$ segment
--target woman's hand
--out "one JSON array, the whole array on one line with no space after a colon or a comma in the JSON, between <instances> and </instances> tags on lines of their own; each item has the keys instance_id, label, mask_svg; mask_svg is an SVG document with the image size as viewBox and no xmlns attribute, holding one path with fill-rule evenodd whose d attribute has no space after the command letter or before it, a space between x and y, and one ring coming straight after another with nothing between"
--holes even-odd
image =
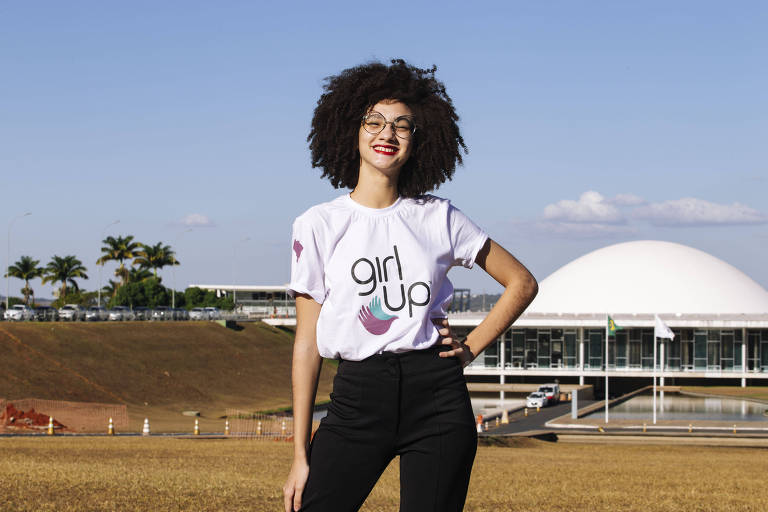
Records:
<instances>
[{"instance_id":1,"label":"woman's hand","mask_svg":"<svg viewBox=\"0 0 768 512\"><path fill-rule=\"evenodd\" d=\"M301 508L303 491L307 481L309 472L309 466L306 461L294 460L287 480L283 488L284 498L285 512L296 512Z\"/></svg>"},{"instance_id":2,"label":"woman's hand","mask_svg":"<svg viewBox=\"0 0 768 512\"><path fill-rule=\"evenodd\" d=\"M457 357L464 367L468 366L476 357L464 342L455 340L451 331L449 323L447 319L433 319L433 323L438 327L438 332L441 338L439 343L443 345L449 345L453 349L439 353L439 357Z\"/></svg>"}]
</instances>

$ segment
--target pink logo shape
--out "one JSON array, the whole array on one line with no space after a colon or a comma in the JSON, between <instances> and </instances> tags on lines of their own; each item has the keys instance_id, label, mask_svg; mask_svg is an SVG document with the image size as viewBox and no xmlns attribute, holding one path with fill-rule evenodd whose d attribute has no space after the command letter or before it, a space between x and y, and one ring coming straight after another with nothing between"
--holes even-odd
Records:
<instances>
[{"instance_id":1,"label":"pink logo shape","mask_svg":"<svg viewBox=\"0 0 768 512\"><path fill-rule=\"evenodd\" d=\"M372 334L379 335L386 333L389 329L391 325L398 317L396 316L387 315L382 312L381 316L386 318L379 318L376 313L380 310L380 306L377 305L379 299L375 298L371 303L374 310L373 312L369 306L361 306L358 316L361 323L366 330Z\"/></svg>"},{"instance_id":2,"label":"pink logo shape","mask_svg":"<svg viewBox=\"0 0 768 512\"><path fill-rule=\"evenodd\" d=\"M295 252L296 256L296 260L298 263L301 254L303 250L303 246L302 245L298 240L294 240L293 245L293 251Z\"/></svg>"}]
</instances>

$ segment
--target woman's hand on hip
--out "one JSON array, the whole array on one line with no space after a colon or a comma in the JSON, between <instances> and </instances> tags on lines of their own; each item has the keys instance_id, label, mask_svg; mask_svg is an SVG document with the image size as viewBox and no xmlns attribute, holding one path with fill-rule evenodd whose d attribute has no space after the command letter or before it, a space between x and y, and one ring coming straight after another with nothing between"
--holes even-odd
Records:
<instances>
[{"instance_id":1,"label":"woman's hand on hip","mask_svg":"<svg viewBox=\"0 0 768 512\"><path fill-rule=\"evenodd\" d=\"M309 464L305 461L294 460L287 480L283 488L284 498L285 512L296 512L301 508L303 492L308 478L309 470Z\"/></svg>"},{"instance_id":2,"label":"woman's hand on hip","mask_svg":"<svg viewBox=\"0 0 768 512\"><path fill-rule=\"evenodd\" d=\"M474 360L475 356L467 345L463 341L459 341L454 338L447 319L433 319L433 323L437 327L440 338L439 344L451 346L451 350L440 352L439 356L444 358L451 357L457 357L462 364L462 367L466 367Z\"/></svg>"}]
</instances>

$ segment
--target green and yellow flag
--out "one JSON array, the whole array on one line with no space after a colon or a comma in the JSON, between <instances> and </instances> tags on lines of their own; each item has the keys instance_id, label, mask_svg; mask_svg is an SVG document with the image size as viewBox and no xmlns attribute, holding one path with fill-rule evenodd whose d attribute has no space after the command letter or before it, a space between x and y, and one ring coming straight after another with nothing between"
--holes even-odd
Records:
<instances>
[{"instance_id":1,"label":"green and yellow flag","mask_svg":"<svg viewBox=\"0 0 768 512\"><path fill-rule=\"evenodd\" d=\"M613 319L609 316L608 317L608 327L607 325L609 335L615 336L616 331L618 330L622 330L623 328L615 323Z\"/></svg>"}]
</instances>

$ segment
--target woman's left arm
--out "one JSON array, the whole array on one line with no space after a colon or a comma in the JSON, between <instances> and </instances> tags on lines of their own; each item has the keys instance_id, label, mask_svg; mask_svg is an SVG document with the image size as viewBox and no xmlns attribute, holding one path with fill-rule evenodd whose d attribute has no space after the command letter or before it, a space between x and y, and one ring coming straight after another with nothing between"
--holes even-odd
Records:
<instances>
[{"instance_id":1,"label":"woman's left arm","mask_svg":"<svg viewBox=\"0 0 768 512\"><path fill-rule=\"evenodd\" d=\"M500 335L521 315L537 294L538 286L535 278L518 260L502 247L489 238L475 258L475 262L506 289L500 298L485 318L476 328L471 331L463 343L452 340L453 349L440 353L441 357L458 356L465 367Z\"/></svg>"}]
</instances>

